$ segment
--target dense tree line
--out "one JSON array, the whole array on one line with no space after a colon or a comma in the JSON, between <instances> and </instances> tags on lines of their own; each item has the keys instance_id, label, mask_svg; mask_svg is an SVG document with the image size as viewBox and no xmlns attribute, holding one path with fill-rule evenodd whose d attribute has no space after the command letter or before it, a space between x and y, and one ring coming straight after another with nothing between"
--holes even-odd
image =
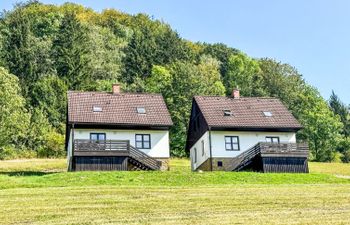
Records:
<instances>
[{"instance_id":1,"label":"dense tree line","mask_svg":"<svg viewBox=\"0 0 350 225\"><path fill-rule=\"evenodd\" d=\"M350 127L349 108L333 93L329 102L322 98L317 90L306 83L295 68L268 58L254 59L240 51L222 44L194 43L183 39L167 24L159 20L155 20L144 14L130 15L111 9L105 10L99 13L79 5L68 3L59 6L42 4L34 1L16 5L13 10L1 13L0 22L0 158L21 157L25 156L54 157L64 155L64 142L67 90L87 90L110 91L111 84L117 82L122 84L124 91L151 92L159 92L163 94L175 125L171 129L171 151L173 156L186 156L184 149L192 96L197 95L229 95L233 88L239 87L243 96L271 96L280 98L305 127L298 135L300 141L308 141L311 151L311 160L326 161L342 160L347 163L350 158Z\"/></svg>"}]
</instances>

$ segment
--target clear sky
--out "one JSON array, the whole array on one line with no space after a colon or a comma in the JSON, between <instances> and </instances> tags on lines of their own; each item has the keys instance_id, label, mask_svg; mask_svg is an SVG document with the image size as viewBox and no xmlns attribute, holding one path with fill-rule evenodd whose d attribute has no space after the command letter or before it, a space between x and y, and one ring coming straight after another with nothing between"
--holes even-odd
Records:
<instances>
[{"instance_id":1,"label":"clear sky","mask_svg":"<svg viewBox=\"0 0 350 225\"><path fill-rule=\"evenodd\" d=\"M328 99L333 89L345 103L350 104L350 95L348 91L350 86L350 1L346 0L263 0L174 0L94 0L83 1L79 0L72 0L72 2L79 3L99 11L108 8L114 8L129 13L134 14L142 12L169 23L183 38L191 40L211 43L220 42L239 49L253 57L268 57L294 65L309 83L318 88L323 96ZM12 0L1 0L0 8L9 10L16 1ZM54 0L40 0L44 3L60 4L66 1Z\"/></svg>"}]
</instances>

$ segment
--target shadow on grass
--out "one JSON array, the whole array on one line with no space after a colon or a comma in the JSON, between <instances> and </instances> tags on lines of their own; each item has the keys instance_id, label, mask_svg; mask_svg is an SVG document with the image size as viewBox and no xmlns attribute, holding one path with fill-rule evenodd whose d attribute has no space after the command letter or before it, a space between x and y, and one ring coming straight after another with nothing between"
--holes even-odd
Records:
<instances>
[{"instance_id":1,"label":"shadow on grass","mask_svg":"<svg viewBox=\"0 0 350 225\"><path fill-rule=\"evenodd\" d=\"M34 171L14 171L10 172L0 172L0 175L15 176L43 176L45 175L57 173L58 172L50 172Z\"/></svg>"}]
</instances>

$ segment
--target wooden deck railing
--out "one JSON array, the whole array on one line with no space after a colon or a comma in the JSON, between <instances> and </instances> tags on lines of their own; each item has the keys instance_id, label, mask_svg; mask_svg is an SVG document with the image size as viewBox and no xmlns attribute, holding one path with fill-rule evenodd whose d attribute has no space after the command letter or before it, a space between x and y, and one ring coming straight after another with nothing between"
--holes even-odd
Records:
<instances>
[{"instance_id":1,"label":"wooden deck railing","mask_svg":"<svg viewBox=\"0 0 350 225\"><path fill-rule=\"evenodd\" d=\"M74 154L78 156L90 156L94 155L103 156L127 156L137 161L154 170L160 170L161 162L155 159L143 152L136 148L132 146L128 140L111 140L99 141L84 139L75 139L74 142Z\"/></svg>"},{"instance_id":2,"label":"wooden deck railing","mask_svg":"<svg viewBox=\"0 0 350 225\"><path fill-rule=\"evenodd\" d=\"M262 142L264 143L259 143L260 149L262 156L278 156L282 155L298 157L308 157L308 144L306 143L268 143Z\"/></svg>"},{"instance_id":3,"label":"wooden deck railing","mask_svg":"<svg viewBox=\"0 0 350 225\"><path fill-rule=\"evenodd\" d=\"M238 171L244 167L249 163L258 155L265 157L308 157L308 143L271 143L261 142L244 152L239 155L233 159L231 165L230 170L234 170Z\"/></svg>"},{"instance_id":4,"label":"wooden deck railing","mask_svg":"<svg viewBox=\"0 0 350 225\"><path fill-rule=\"evenodd\" d=\"M78 139L74 140L74 151L128 151L129 147L129 141L125 140L111 140L99 141L84 139Z\"/></svg>"}]
</instances>

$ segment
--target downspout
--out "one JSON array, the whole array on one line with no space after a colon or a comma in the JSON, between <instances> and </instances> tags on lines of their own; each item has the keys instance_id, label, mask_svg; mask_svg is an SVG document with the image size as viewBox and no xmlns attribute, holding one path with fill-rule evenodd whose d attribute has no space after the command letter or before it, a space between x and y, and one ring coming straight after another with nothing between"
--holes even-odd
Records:
<instances>
[{"instance_id":1,"label":"downspout","mask_svg":"<svg viewBox=\"0 0 350 225\"><path fill-rule=\"evenodd\" d=\"M209 127L209 144L210 158L210 171L213 171L213 167L212 162L213 164L212 157L212 148L211 133L211 127Z\"/></svg>"}]
</instances>

